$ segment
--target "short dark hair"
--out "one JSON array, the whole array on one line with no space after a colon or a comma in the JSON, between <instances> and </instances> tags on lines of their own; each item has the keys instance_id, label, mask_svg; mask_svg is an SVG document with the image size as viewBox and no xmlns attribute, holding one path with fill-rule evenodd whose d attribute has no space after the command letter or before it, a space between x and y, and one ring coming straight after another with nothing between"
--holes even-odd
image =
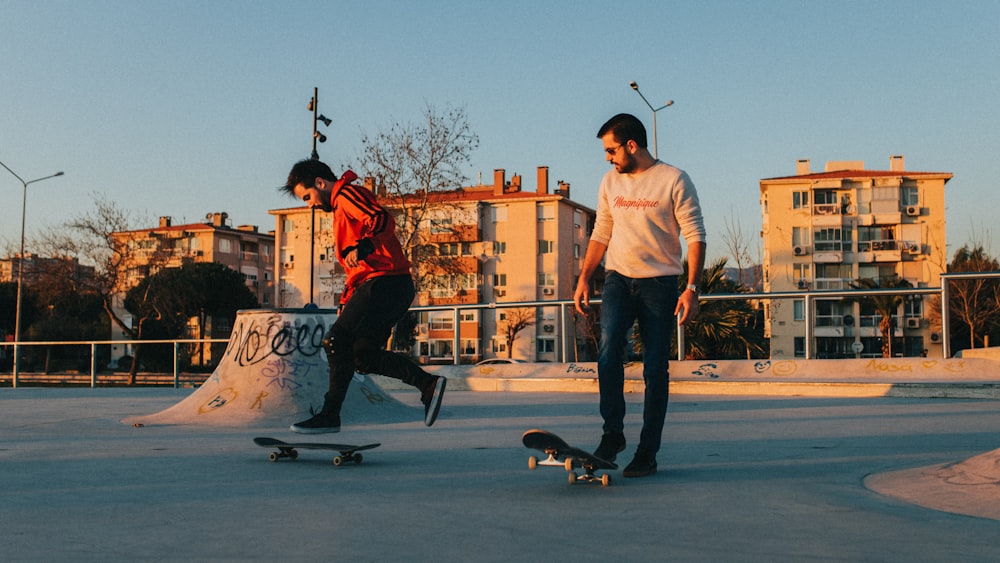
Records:
<instances>
[{"instance_id":1,"label":"short dark hair","mask_svg":"<svg viewBox=\"0 0 1000 563\"><path fill-rule=\"evenodd\" d=\"M337 177L332 171L328 165L317 159L306 159L298 162L293 166L289 174L285 185L278 188L281 191L294 196L294 189L299 183L308 188L315 187L315 179L318 177L333 182L337 181Z\"/></svg>"},{"instance_id":2,"label":"short dark hair","mask_svg":"<svg viewBox=\"0 0 1000 563\"><path fill-rule=\"evenodd\" d=\"M640 148L647 148L647 135L645 127L639 119L630 114L625 113L621 113L614 116L605 123L600 129L596 138L603 138L609 131L613 133L615 140L619 143L623 144L632 139Z\"/></svg>"}]
</instances>

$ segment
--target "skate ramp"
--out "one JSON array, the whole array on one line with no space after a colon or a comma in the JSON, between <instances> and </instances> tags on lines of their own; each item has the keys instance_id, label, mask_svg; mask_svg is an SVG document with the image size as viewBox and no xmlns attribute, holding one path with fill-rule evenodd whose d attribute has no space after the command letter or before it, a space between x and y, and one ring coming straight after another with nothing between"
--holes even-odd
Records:
<instances>
[{"instance_id":1,"label":"skate ramp","mask_svg":"<svg viewBox=\"0 0 1000 563\"><path fill-rule=\"evenodd\" d=\"M158 413L124 419L123 423L131 425L163 425L196 424L231 426L289 424L304 419L321 408L329 383L327 358L322 345L323 337L336 318L336 312L320 309L257 309L239 311L226 351L213 374L190 395L173 406ZM343 425L422 420L422 408L409 406L393 398L368 376L356 373L341 411Z\"/></svg>"},{"instance_id":2,"label":"skate ramp","mask_svg":"<svg viewBox=\"0 0 1000 563\"><path fill-rule=\"evenodd\" d=\"M943 464L873 475L866 479L865 484L870 490L919 506L957 514L1000 520L1000 448L959 462Z\"/></svg>"}]
</instances>

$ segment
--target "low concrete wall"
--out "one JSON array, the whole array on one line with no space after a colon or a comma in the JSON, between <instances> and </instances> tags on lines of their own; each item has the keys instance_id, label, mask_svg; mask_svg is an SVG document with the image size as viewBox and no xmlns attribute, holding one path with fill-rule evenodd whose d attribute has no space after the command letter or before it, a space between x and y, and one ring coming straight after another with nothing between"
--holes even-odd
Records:
<instances>
[{"instance_id":1,"label":"low concrete wall","mask_svg":"<svg viewBox=\"0 0 1000 563\"><path fill-rule=\"evenodd\" d=\"M866 397L884 396L917 397L1000 398L1000 361L982 358L958 358L944 359L922 358L816 360L744 360L676 361L670 363L671 392L684 394L816 396L841 397L847 396ZM597 364L592 362L562 364L552 363L497 364L481 366L429 366L427 370L449 378L448 390L597 393ZM625 366L625 392L643 392L642 363L633 363ZM386 390L408 389L397 381L378 376L373 377Z\"/></svg>"}]
</instances>

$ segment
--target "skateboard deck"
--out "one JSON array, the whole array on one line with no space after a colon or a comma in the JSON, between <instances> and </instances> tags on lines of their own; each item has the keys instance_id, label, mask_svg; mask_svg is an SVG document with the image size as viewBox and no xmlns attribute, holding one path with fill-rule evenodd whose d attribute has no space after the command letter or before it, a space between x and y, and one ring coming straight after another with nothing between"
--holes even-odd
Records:
<instances>
[{"instance_id":1,"label":"skateboard deck","mask_svg":"<svg viewBox=\"0 0 1000 563\"><path fill-rule=\"evenodd\" d=\"M333 458L333 464L339 466L348 462L359 464L363 461L363 455L357 452L378 447L381 443L376 443L358 446L341 444L306 442L289 443L269 437L257 437L252 441L259 446L278 449L269 454L270 461L274 462L284 458L295 460L298 456L298 449L334 450L340 453Z\"/></svg>"},{"instance_id":2,"label":"skateboard deck","mask_svg":"<svg viewBox=\"0 0 1000 563\"><path fill-rule=\"evenodd\" d=\"M598 475L594 472L598 470L613 470L619 468L615 463L596 457L585 451L570 445L555 434L542 430L534 429L523 433L522 442L526 447L544 452L549 457L540 460L535 456L530 456L528 462L529 469L535 469L539 466L563 467L569 474L569 483L573 484L579 481L592 482L598 482L607 487L610 483L610 476L606 473ZM576 473L575 469L583 469L583 474Z\"/></svg>"}]
</instances>

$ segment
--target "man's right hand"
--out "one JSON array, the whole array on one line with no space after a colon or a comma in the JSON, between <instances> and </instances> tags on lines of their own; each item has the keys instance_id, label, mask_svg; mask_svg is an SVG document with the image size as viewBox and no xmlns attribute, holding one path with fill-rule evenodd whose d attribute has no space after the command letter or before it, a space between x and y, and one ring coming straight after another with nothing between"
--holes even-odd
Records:
<instances>
[{"instance_id":1,"label":"man's right hand","mask_svg":"<svg viewBox=\"0 0 1000 563\"><path fill-rule=\"evenodd\" d=\"M589 309L589 290L588 283L582 279L578 282L574 297L575 309L582 315L587 316L587 309Z\"/></svg>"}]
</instances>

